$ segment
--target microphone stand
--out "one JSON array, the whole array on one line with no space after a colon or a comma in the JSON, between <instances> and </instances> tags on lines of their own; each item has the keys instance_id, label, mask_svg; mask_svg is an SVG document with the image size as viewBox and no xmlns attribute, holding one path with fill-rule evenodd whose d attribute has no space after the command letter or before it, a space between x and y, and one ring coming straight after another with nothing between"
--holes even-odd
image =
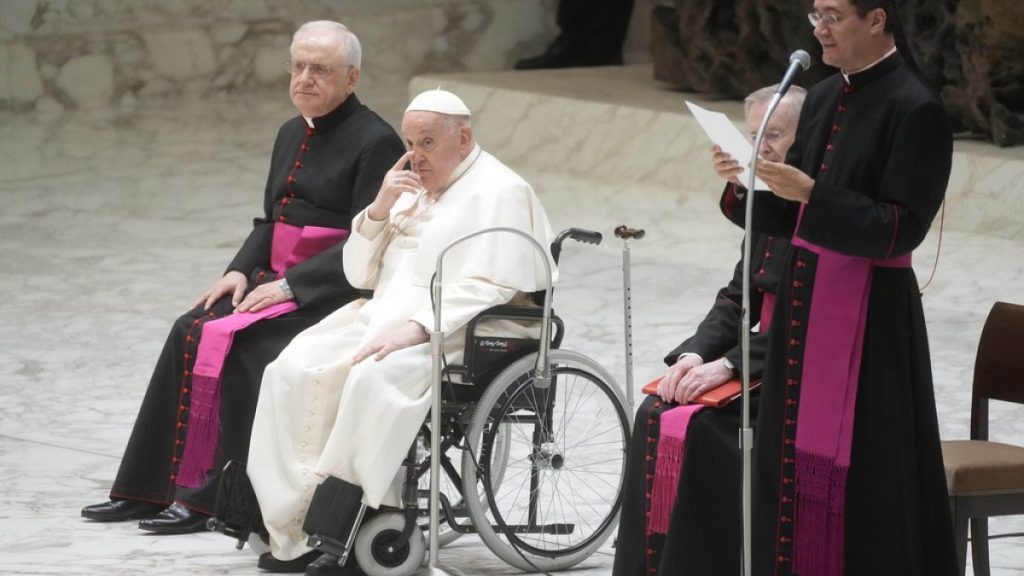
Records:
<instances>
[{"instance_id":1,"label":"microphone stand","mask_svg":"<svg viewBox=\"0 0 1024 576\"><path fill-rule=\"evenodd\" d=\"M750 162L745 203L745 213L743 253L741 325L741 371L742 421L739 437L742 460L742 576L752 576L751 540L752 526L752 462L753 432L750 421L750 295L752 223L753 201L756 178L756 169L762 140L769 120L783 97L782 93L776 92L771 99L756 135Z\"/></svg>"}]
</instances>

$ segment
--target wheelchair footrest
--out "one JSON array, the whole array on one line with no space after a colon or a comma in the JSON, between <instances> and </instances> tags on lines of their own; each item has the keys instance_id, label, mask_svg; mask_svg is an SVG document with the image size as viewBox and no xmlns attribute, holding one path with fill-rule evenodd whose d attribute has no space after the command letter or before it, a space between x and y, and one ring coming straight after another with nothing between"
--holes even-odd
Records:
<instances>
[{"instance_id":1,"label":"wheelchair footrest","mask_svg":"<svg viewBox=\"0 0 1024 576\"><path fill-rule=\"evenodd\" d=\"M237 540L236 548L241 549L251 533L255 532L265 540L269 540L256 497L246 473L245 464L235 461L229 461L225 466L220 477L214 511L216 515L206 522L209 530L219 532Z\"/></svg>"},{"instance_id":2,"label":"wheelchair footrest","mask_svg":"<svg viewBox=\"0 0 1024 576\"><path fill-rule=\"evenodd\" d=\"M340 557L348 557L348 550L344 542L340 542L330 537L316 534L314 534L308 537L307 544L310 547L327 554L331 554Z\"/></svg>"},{"instance_id":3,"label":"wheelchair footrest","mask_svg":"<svg viewBox=\"0 0 1024 576\"><path fill-rule=\"evenodd\" d=\"M352 530L359 527L354 526L360 513L363 492L360 487L334 477L329 476L316 487L303 526L303 531L310 535L315 534L327 539L343 543L347 541Z\"/></svg>"},{"instance_id":4,"label":"wheelchair footrest","mask_svg":"<svg viewBox=\"0 0 1024 576\"><path fill-rule=\"evenodd\" d=\"M206 526L209 531L218 532L236 540L236 549L241 550L248 539L250 531L247 527L241 527L224 522L215 517L211 517L207 522Z\"/></svg>"},{"instance_id":5,"label":"wheelchair footrest","mask_svg":"<svg viewBox=\"0 0 1024 576\"><path fill-rule=\"evenodd\" d=\"M329 476L318 485L313 496L303 526L303 531L310 535L306 543L313 548L339 557L344 563L347 559L366 509L362 504L363 488L335 477Z\"/></svg>"}]
</instances>

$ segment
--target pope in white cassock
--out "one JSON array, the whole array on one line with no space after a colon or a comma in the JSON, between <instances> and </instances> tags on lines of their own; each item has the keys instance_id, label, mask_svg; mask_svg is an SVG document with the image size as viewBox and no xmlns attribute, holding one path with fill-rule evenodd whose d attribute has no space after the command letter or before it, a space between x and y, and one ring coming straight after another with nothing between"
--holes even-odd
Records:
<instances>
[{"instance_id":1,"label":"pope in white cassock","mask_svg":"<svg viewBox=\"0 0 1024 576\"><path fill-rule=\"evenodd\" d=\"M404 113L401 130L408 152L389 170L373 203L353 219L351 235L344 248L344 271L353 287L374 290L373 298L355 300L297 336L264 373L253 429L247 469L270 536L271 552L260 557L260 567L274 571L308 564L316 555L307 545L302 525L317 485L329 475L363 488L363 502L371 507L399 505L400 484L395 477L430 408L431 368L428 333L434 324L430 287L438 253L457 237L490 227L511 227L531 234L542 246L549 246L553 236L546 216L530 184L477 145L470 124L470 112L456 95L442 90L430 90L415 97ZM528 242L510 234L488 234L463 243L446 254L443 269L442 325L449 362L460 360L464 325L479 312L545 286L542 258Z\"/></svg>"}]
</instances>

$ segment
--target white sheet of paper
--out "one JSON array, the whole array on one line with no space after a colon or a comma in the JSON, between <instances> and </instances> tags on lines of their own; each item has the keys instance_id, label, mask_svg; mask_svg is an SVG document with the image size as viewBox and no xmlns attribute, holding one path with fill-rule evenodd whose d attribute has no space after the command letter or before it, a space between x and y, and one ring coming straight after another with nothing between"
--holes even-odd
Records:
<instances>
[{"instance_id":1,"label":"white sheet of paper","mask_svg":"<svg viewBox=\"0 0 1024 576\"><path fill-rule=\"evenodd\" d=\"M753 151L753 146L745 135L741 133L725 114L707 110L686 100L685 103L706 134L713 143L732 156L743 167L743 171L738 178L745 187L749 181L749 165ZM757 178L755 182L755 190L770 190L764 182Z\"/></svg>"}]
</instances>

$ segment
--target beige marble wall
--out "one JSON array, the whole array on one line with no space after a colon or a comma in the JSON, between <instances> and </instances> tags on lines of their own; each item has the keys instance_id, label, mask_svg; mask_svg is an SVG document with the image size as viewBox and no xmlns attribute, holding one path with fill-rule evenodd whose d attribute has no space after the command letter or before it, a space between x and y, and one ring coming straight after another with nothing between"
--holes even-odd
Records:
<instances>
[{"instance_id":1,"label":"beige marble wall","mask_svg":"<svg viewBox=\"0 0 1024 576\"><path fill-rule=\"evenodd\" d=\"M272 0L6 0L0 3L0 111L35 114L51 122L67 111L106 109L120 115L134 114L142 99L198 99L264 91L283 97L287 48L296 25L310 19L337 19L352 28L364 44L364 69L360 89L380 96L374 105L390 120L395 121L405 98L407 81L414 75L427 72L510 68L515 59L540 52L558 31L553 18L557 0L290 0L286 2ZM646 58L646 3L640 0L627 49L631 61Z\"/></svg>"},{"instance_id":2,"label":"beige marble wall","mask_svg":"<svg viewBox=\"0 0 1024 576\"><path fill-rule=\"evenodd\" d=\"M553 1L545 0L379 0L372 2L312 0L159 1L85 0L66 1L17 0L0 2L0 108L52 118L66 111L108 108L125 115L136 111L141 98L194 99L264 91L280 94L287 76L284 66L292 32L302 21L323 18L340 20L354 30L364 44L364 70L361 89L394 97L377 107L397 107L405 97L405 85L413 74L434 70L467 70L508 67L517 56L543 46L552 26Z\"/></svg>"}]
</instances>

